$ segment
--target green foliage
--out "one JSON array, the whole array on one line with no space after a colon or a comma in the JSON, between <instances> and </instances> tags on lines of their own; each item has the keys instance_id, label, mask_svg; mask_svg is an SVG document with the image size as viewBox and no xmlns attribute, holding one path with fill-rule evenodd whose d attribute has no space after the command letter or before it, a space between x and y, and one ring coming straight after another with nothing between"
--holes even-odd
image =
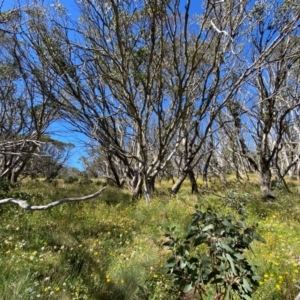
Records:
<instances>
[{"instance_id":1,"label":"green foliage","mask_svg":"<svg viewBox=\"0 0 300 300\"><path fill-rule=\"evenodd\" d=\"M26 299L52 299L77 300L81 299L98 300L156 300L161 299L174 300L179 298L178 290L174 293L173 277L166 274L166 269L162 267L171 255L163 245L165 241L164 234L167 228L176 227L176 236L181 237L186 236L186 229L190 222L188 215L195 213L195 205L201 203L201 209L208 216L207 207L212 206L220 213L214 214L211 208L211 214L215 216L208 225L221 215L227 215L230 209L233 215L237 211L223 202L224 198L208 192L204 196L190 195L189 183L185 182L179 194L172 198L164 194L172 182L163 181L156 186L158 192L150 206L141 201L132 204L130 193L116 188L108 188L99 198L86 202L66 204L47 211L26 212L12 204L0 206L1 219L3 224L0 234L0 298L9 300ZM269 204L261 201L259 186L252 182L239 184L232 181L222 189L222 193L229 195L233 190L237 203L247 191L250 200L245 202L248 224L259 224L259 231L266 239L266 243L251 243L252 251L246 251L242 254L250 264L258 265L257 271L262 278L256 291L254 286L252 295L254 300L275 299L294 299L298 292L296 285L300 285L300 270L298 266L300 238L298 232L300 216L299 197L287 193L274 203ZM105 181L98 180L89 185L71 184L64 184L63 179L57 179L56 188L50 182L39 179L33 180L25 179L20 187L12 187L7 196L26 197L31 204L45 204L58 199L86 195L98 189ZM194 238L190 237L190 257L200 258L204 254L209 258L209 245L204 243L194 247ZM212 300L216 294L216 285L224 289L221 283L211 284L212 280L207 286L195 283L194 287L205 289L207 296L201 295L206 300ZM229 262L225 260L228 272L232 272ZM83 176L70 173L70 175L80 178ZM236 222L231 218L231 224L236 227ZM201 228L207 226L199 222ZM211 234L212 229L204 232ZM220 188L222 183L216 182ZM293 192L298 188L294 185ZM235 251L234 246L228 245ZM223 221L229 217L222 217ZM233 254L229 252L235 262ZM241 235L245 228L240 230ZM223 236L221 241L225 244Z\"/></svg>"},{"instance_id":2,"label":"green foliage","mask_svg":"<svg viewBox=\"0 0 300 300\"><path fill-rule=\"evenodd\" d=\"M79 179L78 178L73 176L70 176L64 179L64 183L69 184L71 184L78 181Z\"/></svg>"},{"instance_id":3,"label":"green foliage","mask_svg":"<svg viewBox=\"0 0 300 300\"><path fill-rule=\"evenodd\" d=\"M0 180L0 197L3 198L7 196L7 194L10 190L10 185L8 181L7 182L6 178L1 177Z\"/></svg>"},{"instance_id":4,"label":"green foliage","mask_svg":"<svg viewBox=\"0 0 300 300\"><path fill-rule=\"evenodd\" d=\"M173 232L174 228L165 236L169 239L165 244L169 250L172 250L173 255L168 261L166 267L173 278L175 286L185 293L190 291L194 287L198 290L200 294L206 293L204 286L214 286L216 295L223 296L217 299L229 299L230 295L236 294L241 299L252 299L251 296L259 285L258 283L261 278L256 274L255 267L248 262L244 254L245 250L251 249L250 245L254 240L265 242L263 238L255 232L255 228L246 226L244 220L239 220L235 221L231 215L224 216L220 216L209 207L204 213L196 207L196 211L192 216L192 220L187 235L182 239L176 237Z\"/></svg>"},{"instance_id":5,"label":"green foliage","mask_svg":"<svg viewBox=\"0 0 300 300\"><path fill-rule=\"evenodd\" d=\"M93 183L91 182L93 181L85 177L81 179L80 178L79 183L81 185L85 185Z\"/></svg>"},{"instance_id":6,"label":"green foliage","mask_svg":"<svg viewBox=\"0 0 300 300\"><path fill-rule=\"evenodd\" d=\"M237 213L241 215L245 215L247 214L246 205L248 204L249 200L249 194L247 193L240 194L235 190L229 190L226 194L224 204L228 207L233 208Z\"/></svg>"}]
</instances>

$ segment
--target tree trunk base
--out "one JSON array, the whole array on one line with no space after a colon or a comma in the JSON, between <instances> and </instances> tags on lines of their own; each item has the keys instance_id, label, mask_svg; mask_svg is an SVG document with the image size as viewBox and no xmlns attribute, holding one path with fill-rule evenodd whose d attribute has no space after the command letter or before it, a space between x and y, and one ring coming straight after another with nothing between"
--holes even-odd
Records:
<instances>
[{"instance_id":1,"label":"tree trunk base","mask_svg":"<svg viewBox=\"0 0 300 300\"><path fill-rule=\"evenodd\" d=\"M262 194L264 195L262 196L263 200L267 201L268 200L272 200L276 199L275 195L272 193L270 192L266 194Z\"/></svg>"}]
</instances>

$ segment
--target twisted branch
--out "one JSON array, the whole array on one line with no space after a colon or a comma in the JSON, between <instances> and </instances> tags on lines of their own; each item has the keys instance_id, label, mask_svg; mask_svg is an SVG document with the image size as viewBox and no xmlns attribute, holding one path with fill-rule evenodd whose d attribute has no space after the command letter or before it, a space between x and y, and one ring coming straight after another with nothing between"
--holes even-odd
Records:
<instances>
[{"instance_id":1,"label":"twisted branch","mask_svg":"<svg viewBox=\"0 0 300 300\"><path fill-rule=\"evenodd\" d=\"M22 208L26 210L32 210L30 211L37 210L44 210L51 209L56 206L60 205L66 202L73 202L89 200L94 198L101 194L106 188L107 187L105 187L100 190L92 194L83 197L71 198L67 198L58 200L45 205L35 206L30 204L25 200L12 198L8 198L0 200L0 205L6 204L9 203L13 203L18 205Z\"/></svg>"}]
</instances>

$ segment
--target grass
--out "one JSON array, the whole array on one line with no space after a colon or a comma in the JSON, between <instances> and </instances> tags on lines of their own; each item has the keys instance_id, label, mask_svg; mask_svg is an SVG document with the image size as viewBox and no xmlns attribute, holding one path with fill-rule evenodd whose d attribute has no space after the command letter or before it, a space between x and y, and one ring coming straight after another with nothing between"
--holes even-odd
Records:
<instances>
[{"instance_id":1,"label":"grass","mask_svg":"<svg viewBox=\"0 0 300 300\"><path fill-rule=\"evenodd\" d=\"M235 183L232 179L226 184L217 181L207 190L202 190L198 196L190 195L189 183L184 183L181 192L173 199L165 192L169 186L167 181L158 186L151 205L146 205L143 200L133 203L129 194L124 190L109 188L98 198L88 202L65 204L48 211L26 212L15 206L9 205L0 207L2 226L0 233L0 300L29 299L100 299L107 300L178 299L178 294L170 292L170 280L162 267L171 254L162 246L165 240L164 235L168 228L175 226L179 235L185 233L196 203L203 211L210 205L222 213L235 212L242 202L247 213L247 224L258 224L258 231L266 240L267 244L253 243L253 253L248 253L249 260L258 266L258 272L262 279L253 299L294 299L298 291L294 284L300 284L300 270L298 266L300 248L299 223L300 217L299 200L295 183L291 182L290 186L294 193L290 194L278 188L274 191L278 197L275 202L269 203L261 201L259 188L253 178L252 182ZM60 198L85 195L99 189L99 183L81 184L77 182L68 185L59 180L54 185L38 179L26 182L10 192L11 195L28 197L31 203L46 203Z\"/></svg>"}]
</instances>

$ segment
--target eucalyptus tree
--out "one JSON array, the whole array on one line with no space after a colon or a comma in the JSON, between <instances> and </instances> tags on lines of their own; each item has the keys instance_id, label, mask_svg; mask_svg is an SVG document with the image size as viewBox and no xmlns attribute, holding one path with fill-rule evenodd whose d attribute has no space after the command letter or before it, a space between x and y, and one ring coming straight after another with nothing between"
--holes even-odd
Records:
<instances>
[{"instance_id":1,"label":"eucalyptus tree","mask_svg":"<svg viewBox=\"0 0 300 300\"><path fill-rule=\"evenodd\" d=\"M286 128L285 133L283 137L282 148L279 155L279 160L280 168L283 178L288 174L290 178L295 178L300 179L300 126L299 122L300 114L299 110L295 110L290 112L289 119L291 124ZM298 83L299 85L299 78Z\"/></svg>"},{"instance_id":2,"label":"eucalyptus tree","mask_svg":"<svg viewBox=\"0 0 300 300\"><path fill-rule=\"evenodd\" d=\"M35 107L36 101L29 97L26 90L18 93L16 83L13 83L12 88L14 90L11 94L7 93L6 89L0 87L0 96L1 94L0 104L0 176L7 178L10 182L15 182L31 160L36 159L40 156L42 149L46 148L46 144L41 138L49 124L47 119L44 118L43 114L53 117L53 112L45 112L46 108L44 107ZM42 160L47 159L44 152Z\"/></svg>"},{"instance_id":3,"label":"eucalyptus tree","mask_svg":"<svg viewBox=\"0 0 300 300\"><path fill-rule=\"evenodd\" d=\"M250 88L248 83L259 77L264 80L265 73L260 70L271 68L272 63L284 66L292 63L287 61L288 57L296 58L290 53L295 50L295 44L290 40L299 26L299 12L293 2L271 1L258 2L246 1L230 1L220 2L215 3L209 2L206 11L211 7L207 21L212 25L205 31L208 33L205 43L209 45L206 63L209 67L200 73L197 87L199 91L195 104L185 130L185 134L179 147L182 154L181 165L181 174L172 189L175 194L185 178L192 171L199 162L199 153L205 153L202 148L206 144L210 134L215 134L219 132L218 127L223 128L228 120L221 118L217 118L227 106L231 106L234 101L243 105L244 97L241 93L241 89ZM294 50L282 51L277 55L279 48L286 42L286 50L290 45ZM259 174L265 174L268 167L263 170L261 165ZM215 159L221 158L215 150ZM260 178L263 186L265 175L264 175ZM208 156L207 162L210 162L212 156ZM233 160L237 166L237 156ZM240 135L236 131L235 138ZM242 100L237 100L237 95ZM249 89L253 92L253 86ZM252 94L246 90L246 94ZM242 159L240 154L238 160ZM244 140L243 135L240 140ZM231 152L236 155L235 151ZM288 107L293 108L293 105Z\"/></svg>"},{"instance_id":4,"label":"eucalyptus tree","mask_svg":"<svg viewBox=\"0 0 300 300\"><path fill-rule=\"evenodd\" d=\"M83 117L93 123L92 134L119 162L125 169L125 179L136 195L140 194L142 183L147 199L153 186L153 182L158 173L172 157L179 148L183 148L183 153L190 145L195 149L185 154L180 177L171 190L176 193L187 174L193 184L193 192L197 189L193 168L197 162L196 157L208 133L222 96L221 87L228 79L230 75L226 75L225 79L219 77L227 69L220 67L225 57L232 64L232 36L236 35L244 19L243 6L233 2L222 6L207 2L203 8L198 7L198 15L191 13L191 1L183 8L182 1L167 1L163 2L155 1L123 1L122 4L115 1L96 2L92 1L80 2L80 8L82 13L80 26L77 31L82 33L82 39L86 41L83 51L85 58L83 63L85 77L93 88L93 112L90 111ZM78 107L91 108L83 97ZM73 102L68 109L72 116L75 106ZM206 129L199 128L209 119ZM97 113L95 114L95 103L99 103ZM88 130L92 130L89 123Z\"/></svg>"},{"instance_id":5,"label":"eucalyptus tree","mask_svg":"<svg viewBox=\"0 0 300 300\"><path fill-rule=\"evenodd\" d=\"M298 76L294 75L291 71L295 63L299 61L300 57L299 46L299 25L300 12L296 2L290 1L288 2L272 2L257 4L253 17L257 22L257 26L252 29L251 52L250 58L255 59L261 55L270 44L274 45L272 50L269 56L264 58L263 62L255 72L253 77L249 79L242 92L247 95L247 102L245 106L248 119L247 124L247 128L244 128L244 134L240 138L240 145L244 156L258 173L263 196L267 198L274 198L271 187L272 168L278 170L277 165L277 157L283 145L283 138L291 124L291 114L298 110L300 106ZM250 140L256 148L249 148L249 142Z\"/></svg>"},{"instance_id":6,"label":"eucalyptus tree","mask_svg":"<svg viewBox=\"0 0 300 300\"><path fill-rule=\"evenodd\" d=\"M86 155L81 157L80 160L84 168L85 172L90 176L97 178L99 177L107 179L107 181L112 182L116 186L120 188L124 186L125 182L123 179L121 165L117 158L113 156L110 152L102 149L101 145L97 144L98 145L89 145L89 149Z\"/></svg>"},{"instance_id":7,"label":"eucalyptus tree","mask_svg":"<svg viewBox=\"0 0 300 300\"><path fill-rule=\"evenodd\" d=\"M201 7L197 1L161 0L102 0L77 1L79 12L79 21L70 19L64 8L59 4L44 8L36 2L22 11L25 22L20 25L19 35L14 37L16 62L22 76L33 80L26 80L26 87L33 87L50 111L59 110L61 116L65 118L80 132L84 134L101 147L111 172L115 178L126 183L135 198L144 192L148 202L157 176L177 155L180 175L173 187L174 194L178 191L183 180L189 175L196 192L194 169L202 158L213 151L207 148L215 143L207 143L223 124L217 123L216 118L229 103L249 87L249 119L253 120L255 113L260 127L267 124L265 111L273 100L264 93L265 76L277 66L282 78L285 66L295 60L295 43L291 36L296 35L299 21L299 13L295 2L270 1L260 2L246 1L204 1ZM239 140L243 155L247 158L247 139L241 136ZM276 85L273 99L278 96L282 86L281 78ZM265 141L272 127L265 126L261 140ZM260 164L262 182L268 176ZM256 89L260 96L251 101ZM266 148L259 141L260 149ZM261 114L256 108L262 107ZM281 142L279 138L274 147Z\"/></svg>"},{"instance_id":8,"label":"eucalyptus tree","mask_svg":"<svg viewBox=\"0 0 300 300\"><path fill-rule=\"evenodd\" d=\"M57 177L65 165L72 154L73 144L63 142L53 139L50 136L44 135L40 138L42 145L35 154L26 165L26 166L22 172L21 175L25 177L29 176L32 178L38 177L37 176L45 178L47 180L51 180Z\"/></svg>"},{"instance_id":9,"label":"eucalyptus tree","mask_svg":"<svg viewBox=\"0 0 300 300\"><path fill-rule=\"evenodd\" d=\"M53 101L53 85L56 79L52 75L47 65L47 60L40 60L41 56L37 55L32 49L41 43L34 29L41 23L32 24L33 16L37 22L41 17L41 10L37 8L35 4L31 4L14 8L9 11L2 11L4 0L0 4L0 128L0 177L5 177L14 182L33 158L41 158L40 153L42 149L47 152L45 141L41 141L48 127L57 117L58 108ZM77 201L85 201L99 196L105 189L105 187L94 193L83 197L61 199L44 205L33 205L22 199L8 198L0 200L0 205L11 203L15 204L26 210L46 210L62 204Z\"/></svg>"},{"instance_id":10,"label":"eucalyptus tree","mask_svg":"<svg viewBox=\"0 0 300 300\"><path fill-rule=\"evenodd\" d=\"M221 26L222 21L215 12L215 6L208 2L204 10L199 8L199 15L191 13L191 1L187 1L184 7L182 1L173 0L167 1L118 1L114 0L100 1L78 1L80 13L79 24L69 24L50 19L45 16L42 24L33 19L37 17L32 15L32 23L39 25L34 27L35 34L39 36L40 43L32 44L32 49L41 60L48 59L50 72L59 78L54 95L57 103L62 107L62 114L80 131L99 143L104 151L113 157L114 164L118 164L118 169L122 171L124 179L134 196L140 195L143 187L148 202L154 180L158 173L170 160L180 144L194 109L198 107L199 113L202 119L211 105L204 102L196 105L202 92L198 85L199 81L209 75L204 85L213 80L216 90L218 78L215 73L223 52L218 51L223 47L228 48L230 37L224 39L214 27ZM208 52L212 52L216 63L207 63ZM213 42L207 42L211 35ZM172 142L174 149L169 149ZM215 97L210 96L208 102Z\"/></svg>"},{"instance_id":11,"label":"eucalyptus tree","mask_svg":"<svg viewBox=\"0 0 300 300\"><path fill-rule=\"evenodd\" d=\"M243 153L240 139L248 139L244 137L246 129L250 126L245 116L247 111L245 107L247 97L247 93L237 93L237 99L233 98L218 115L216 120L219 126L217 133L217 138L219 145L218 155L222 161L226 161L227 168L226 173L235 174L236 180L239 181L243 180L245 175L248 180L249 178L248 174L255 171Z\"/></svg>"},{"instance_id":12,"label":"eucalyptus tree","mask_svg":"<svg viewBox=\"0 0 300 300\"><path fill-rule=\"evenodd\" d=\"M284 127L282 136L282 140L280 150L276 155L275 160L274 160L276 169L280 172L280 175L283 179L288 173L291 178L300 176L300 165L299 161L300 157L300 127L299 118L300 112L298 104L296 107L287 113L284 122ZM287 109L287 103L291 104L296 103L299 96L300 72L299 74L300 59L297 59L290 68L287 75L285 84L288 88L283 92L281 101L278 101L279 109ZM299 37L296 38L299 40Z\"/></svg>"},{"instance_id":13,"label":"eucalyptus tree","mask_svg":"<svg viewBox=\"0 0 300 300\"><path fill-rule=\"evenodd\" d=\"M84 42L84 49L77 44L75 50L81 63L82 78L78 77L77 85L81 94L75 93L71 82L65 81L66 104L62 103L66 109L66 115L71 119L75 111L77 117L74 124L81 130L85 126L85 132L92 138L98 141L114 163L121 166L125 182L132 191L134 197L139 196L143 188L148 202L150 198L151 187L157 174L169 158L168 152L170 141L174 138L189 105L184 93L188 79L181 69L179 75L170 62L169 56L174 54L174 60L185 59L184 49L187 45L188 36L183 34L184 28L189 20L184 20L183 24L173 25L178 19L182 19L178 4L173 8L164 2L154 1L147 3L143 1L106 1L100 2L86 1L80 3L81 18L77 31ZM154 145L152 129L157 128L155 139ZM182 46L179 42L178 34L186 43ZM187 17L189 10L187 6L185 14ZM80 112L76 107L81 107ZM175 82L176 88L172 87Z\"/></svg>"},{"instance_id":14,"label":"eucalyptus tree","mask_svg":"<svg viewBox=\"0 0 300 300\"><path fill-rule=\"evenodd\" d=\"M46 72L45 66L39 66L35 57L30 56L28 52L28 46L24 39L20 40L20 36L23 32L19 31L22 21L21 7L18 7L7 12L0 12L1 23L0 49L1 54L0 63L0 167L0 176L5 177L11 181L16 181L18 177L32 158L43 144L39 139L46 130L51 122L55 119L57 110L52 106L50 97L44 91L36 74L42 74Z\"/></svg>"}]
</instances>

